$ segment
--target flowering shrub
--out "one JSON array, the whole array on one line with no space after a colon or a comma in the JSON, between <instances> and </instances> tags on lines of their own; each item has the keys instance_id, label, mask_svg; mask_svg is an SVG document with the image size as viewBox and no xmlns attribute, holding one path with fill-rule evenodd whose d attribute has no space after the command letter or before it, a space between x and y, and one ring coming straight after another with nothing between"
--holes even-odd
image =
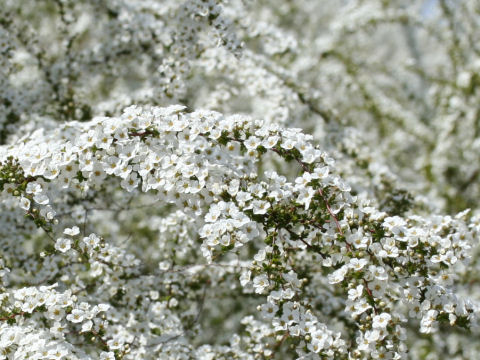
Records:
<instances>
[{"instance_id":1,"label":"flowering shrub","mask_svg":"<svg viewBox=\"0 0 480 360\"><path fill-rule=\"evenodd\" d=\"M0 188L1 192L0 313L0 359L444 359L475 359L479 350L479 264L478 244L480 225L478 173L480 57L474 35L480 11L477 1L456 3L443 0L422 2L358 1L260 1L87 1L53 0L38 2L6 0L0 23Z\"/></svg>"}]
</instances>

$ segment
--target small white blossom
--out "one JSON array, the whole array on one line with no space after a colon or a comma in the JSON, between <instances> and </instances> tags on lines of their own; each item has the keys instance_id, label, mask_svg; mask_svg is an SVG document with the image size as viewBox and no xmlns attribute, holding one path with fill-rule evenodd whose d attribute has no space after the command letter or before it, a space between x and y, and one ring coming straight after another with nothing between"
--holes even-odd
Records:
<instances>
[{"instance_id":1,"label":"small white blossom","mask_svg":"<svg viewBox=\"0 0 480 360\"><path fill-rule=\"evenodd\" d=\"M71 249L72 242L70 239L66 238L58 238L55 244L55 249L57 249L59 251L64 253Z\"/></svg>"}]
</instances>

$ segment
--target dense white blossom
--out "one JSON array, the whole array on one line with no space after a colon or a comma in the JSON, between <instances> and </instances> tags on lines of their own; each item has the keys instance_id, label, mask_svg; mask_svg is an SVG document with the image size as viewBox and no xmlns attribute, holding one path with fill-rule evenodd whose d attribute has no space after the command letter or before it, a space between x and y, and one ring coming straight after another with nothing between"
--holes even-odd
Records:
<instances>
[{"instance_id":1,"label":"dense white blossom","mask_svg":"<svg viewBox=\"0 0 480 360\"><path fill-rule=\"evenodd\" d=\"M480 11L477 1L293 1L192 0L90 1L54 0L26 2L4 0L0 14L0 359L203 359L444 359L475 359L478 355L480 295L479 269L480 124L479 120L480 56L476 40Z\"/></svg>"}]
</instances>

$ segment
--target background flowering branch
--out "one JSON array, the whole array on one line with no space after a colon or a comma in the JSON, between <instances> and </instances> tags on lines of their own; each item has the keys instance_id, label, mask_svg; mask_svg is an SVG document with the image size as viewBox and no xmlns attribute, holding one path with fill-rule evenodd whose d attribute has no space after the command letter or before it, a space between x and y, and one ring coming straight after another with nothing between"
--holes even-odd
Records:
<instances>
[{"instance_id":1,"label":"background flowering branch","mask_svg":"<svg viewBox=\"0 0 480 360\"><path fill-rule=\"evenodd\" d=\"M475 36L480 10L477 0L453 1L261 1L257 2L204 0L172 1L88 1L52 0L37 2L6 0L0 20L0 223L0 359L76 359L444 359L474 359L478 351L479 272L478 149L479 51Z\"/></svg>"}]
</instances>

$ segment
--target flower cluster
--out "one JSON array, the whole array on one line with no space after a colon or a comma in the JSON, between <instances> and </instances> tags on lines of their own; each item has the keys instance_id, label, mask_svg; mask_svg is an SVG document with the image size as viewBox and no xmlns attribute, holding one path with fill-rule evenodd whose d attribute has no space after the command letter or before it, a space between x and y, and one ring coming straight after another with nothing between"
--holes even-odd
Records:
<instances>
[{"instance_id":1,"label":"flower cluster","mask_svg":"<svg viewBox=\"0 0 480 360\"><path fill-rule=\"evenodd\" d=\"M377 0L343 2L310 0L249 2L242 0L93 1L49 0L31 3L3 0L0 19L0 359L203 359L302 359L472 359L478 356L480 289L478 180L480 55L475 38L480 10L476 0L408 2Z\"/></svg>"},{"instance_id":2,"label":"flower cluster","mask_svg":"<svg viewBox=\"0 0 480 360\"><path fill-rule=\"evenodd\" d=\"M466 328L476 327L478 306L468 298L455 294L452 284L453 268L467 259L478 227L468 224L466 211L455 217L388 216L352 194L349 185L335 173L334 161L298 129L287 129L238 115L229 116L207 111L186 112L182 106L144 108L128 107L119 118L96 118L86 123L66 123L50 133L29 138L18 144L3 148L4 170L14 172L4 181L21 187L3 187L4 198L18 197L17 204L47 236L41 243L45 250L36 261L16 260L25 273L17 275L29 283L27 265L34 266L38 285L55 281L70 288L84 305L64 311L67 321L80 324L79 334L94 332L95 341L84 344L92 354L95 343L100 351L114 354L115 358L129 358L180 351L184 341L200 331L199 314L212 306L205 301L207 286L224 292L227 279L238 274L240 282L232 288L241 296L256 296L259 320L254 320L250 309L244 307L242 324L253 337L245 339L239 334L239 344L227 351L269 357L288 343L289 351L303 357L314 355L339 358L364 354L402 358L407 356L406 319L417 323L420 332L431 333L443 323ZM88 205L95 209L96 197L111 193L147 194L151 203L177 209L159 225L147 227L161 247L172 253L155 267L122 249L122 243L87 233ZM24 327L26 314L38 308L34 301L25 300L24 304L3 307L7 324ZM100 331L85 313L92 302L100 300L110 305ZM276 159L282 159L298 169L299 175L282 174L272 169L259 174L257 170L260 161L266 166ZM65 200L84 208L83 225L61 207ZM322 287L331 296L344 301L324 304L318 292ZM342 327L332 323L324 314L343 313ZM194 257L180 256L182 267L174 264L176 246ZM203 289L189 291L189 287L204 281ZM21 349L9 344L6 348L18 355ZM206 262L195 263L195 254L204 256ZM70 341L75 335L69 330L63 336ZM168 224L173 221L173 237L168 234ZM210 351L222 353L228 350L215 347ZM148 328L139 327L150 316ZM32 216L32 203L40 209ZM189 220L179 227L182 216ZM165 246L170 241L175 241L175 247Z\"/></svg>"}]
</instances>

